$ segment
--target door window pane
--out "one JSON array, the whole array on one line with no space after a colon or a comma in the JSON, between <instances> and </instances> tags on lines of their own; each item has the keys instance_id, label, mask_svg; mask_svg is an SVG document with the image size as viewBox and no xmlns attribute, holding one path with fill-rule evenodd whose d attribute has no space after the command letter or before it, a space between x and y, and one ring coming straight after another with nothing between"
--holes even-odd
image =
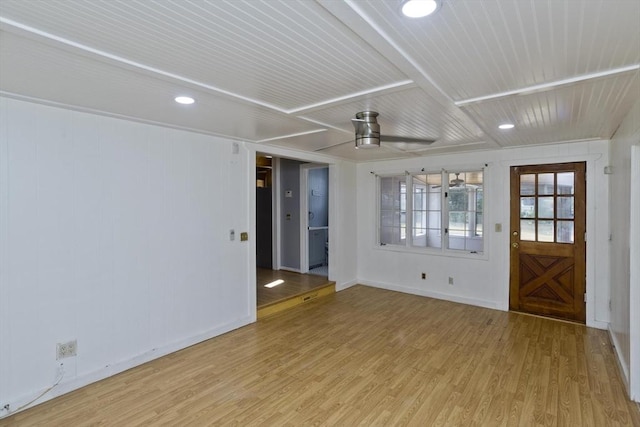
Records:
<instances>
[{"instance_id":1,"label":"door window pane","mask_svg":"<svg viewBox=\"0 0 640 427\"><path fill-rule=\"evenodd\" d=\"M520 240L529 241L536 241L535 230L535 220L525 219L527 220L520 220Z\"/></svg>"},{"instance_id":2,"label":"door window pane","mask_svg":"<svg viewBox=\"0 0 640 427\"><path fill-rule=\"evenodd\" d=\"M543 174L538 174L538 195L554 195L554 173L545 173Z\"/></svg>"},{"instance_id":3,"label":"door window pane","mask_svg":"<svg viewBox=\"0 0 640 427\"><path fill-rule=\"evenodd\" d=\"M538 197L538 210L537 214L538 218L550 218L550 219L554 218L554 199L551 195L551 197Z\"/></svg>"},{"instance_id":4,"label":"door window pane","mask_svg":"<svg viewBox=\"0 0 640 427\"><path fill-rule=\"evenodd\" d=\"M535 218L535 197L520 197L520 218Z\"/></svg>"},{"instance_id":5,"label":"door window pane","mask_svg":"<svg viewBox=\"0 0 640 427\"><path fill-rule=\"evenodd\" d=\"M557 173L557 194L563 194L574 195L574 172L566 172L562 173Z\"/></svg>"},{"instance_id":6,"label":"door window pane","mask_svg":"<svg viewBox=\"0 0 640 427\"><path fill-rule=\"evenodd\" d=\"M554 242L554 221L539 220L537 221L538 227L538 237L537 241L542 242Z\"/></svg>"},{"instance_id":7,"label":"door window pane","mask_svg":"<svg viewBox=\"0 0 640 427\"><path fill-rule=\"evenodd\" d=\"M574 221L557 221L557 243L574 243Z\"/></svg>"},{"instance_id":8,"label":"door window pane","mask_svg":"<svg viewBox=\"0 0 640 427\"><path fill-rule=\"evenodd\" d=\"M520 176L520 195L535 195L535 174L525 174Z\"/></svg>"},{"instance_id":9,"label":"door window pane","mask_svg":"<svg viewBox=\"0 0 640 427\"><path fill-rule=\"evenodd\" d=\"M558 197L557 200L558 205L557 208L557 218L568 219L574 219L574 197Z\"/></svg>"}]
</instances>

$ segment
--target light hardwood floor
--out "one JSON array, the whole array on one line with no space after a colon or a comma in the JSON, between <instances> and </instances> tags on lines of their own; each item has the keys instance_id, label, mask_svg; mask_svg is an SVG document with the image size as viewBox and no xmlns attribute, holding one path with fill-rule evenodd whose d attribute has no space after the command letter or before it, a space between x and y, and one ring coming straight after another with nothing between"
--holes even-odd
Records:
<instances>
[{"instance_id":1,"label":"light hardwood floor","mask_svg":"<svg viewBox=\"0 0 640 427\"><path fill-rule=\"evenodd\" d=\"M326 277L309 274L303 274L281 270L274 270L257 268L257 307L260 308L312 290L320 288L334 282L329 281ZM264 285L279 279L284 280L284 283L273 288L265 288Z\"/></svg>"},{"instance_id":2,"label":"light hardwood floor","mask_svg":"<svg viewBox=\"0 0 640 427\"><path fill-rule=\"evenodd\" d=\"M361 286L355 286L149 363L51 401L0 422L5 426L32 425L61 426L105 425L112 426L156 425L195 426L207 425L270 426L441 425L572 426L640 425L638 407L626 399L606 332L564 322L468 306Z\"/></svg>"}]
</instances>

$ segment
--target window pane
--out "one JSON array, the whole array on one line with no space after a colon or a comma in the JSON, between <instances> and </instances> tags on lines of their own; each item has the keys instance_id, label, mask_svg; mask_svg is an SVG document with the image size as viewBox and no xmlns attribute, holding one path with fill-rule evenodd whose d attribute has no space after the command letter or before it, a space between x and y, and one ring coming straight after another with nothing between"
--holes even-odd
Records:
<instances>
[{"instance_id":1,"label":"window pane","mask_svg":"<svg viewBox=\"0 0 640 427\"><path fill-rule=\"evenodd\" d=\"M554 173L546 173L544 174L538 174L538 195L554 195Z\"/></svg>"},{"instance_id":2,"label":"window pane","mask_svg":"<svg viewBox=\"0 0 640 427\"><path fill-rule=\"evenodd\" d=\"M535 224L534 220L530 220L520 220L520 240L529 241L535 241Z\"/></svg>"},{"instance_id":3,"label":"window pane","mask_svg":"<svg viewBox=\"0 0 640 427\"><path fill-rule=\"evenodd\" d=\"M554 221L548 221L538 220L538 235L537 241L542 242L554 242Z\"/></svg>"},{"instance_id":4,"label":"window pane","mask_svg":"<svg viewBox=\"0 0 640 427\"><path fill-rule=\"evenodd\" d=\"M550 219L554 218L554 199L551 195L551 197L538 197L538 218L550 218Z\"/></svg>"},{"instance_id":5,"label":"window pane","mask_svg":"<svg viewBox=\"0 0 640 427\"><path fill-rule=\"evenodd\" d=\"M444 219L449 222L444 224L448 231L448 249L463 250L473 252L483 252L483 223L484 217L482 213L484 209L483 178L484 171L465 171L467 172L451 173L447 174L449 181L447 200L448 215Z\"/></svg>"},{"instance_id":6,"label":"window pane","mask_svg":"<svg viewBox=\"0 0 640 427\"><path fill-rule=\"evenodd\" d=\"M475 233L475 236L477 236L481 237L483 234L483 214L481 213L476 213Z\"/></svg>"},{"instance_id":7,"label":"window pane","mask_svg":"<svg viewBox=\"0 0 640 427\"><path fill-rule=\"evenodd\" d=\"M568 219L574 219L574 197L558 197L557 200L558 205L557 210L557 218Z\"/></svg>"},{"instance_id":8,"label":"window pane","mask_svg":"<svg viewBox=\"0 0 640 427\"><path fill-rule=\"evenodd\" d=\"M469 230L468 221L468 213L464 212L449 212L449 234L452 236L466 236L466 231Z\"/></svg>"},{"instance_id":9,"label":"window pane","mask_svg":"<svg viewBox=\"0 0 640 427\"><path fill-rule=\"evenodd\" d=\"M386 227L400 226L400 213L396 211L397 212L391 211L380 211L380 218L381 226Z\"/></svg>"},{"instance_id":10,"label":"window pane","mask_svg":"<svg viewBox=\"0 0 640 427\"><path fill-rule=\"evenodd\" d=\"M379 182L380 186L380 243L385 244L401 244L406 237L406 214L405 210L406 202L406 181L403 175L388 177L381 177Z\"/></svg>"},{"instance_id":11,"label":"window pane","mask_svg":"<svg viewBox=\"0 0 640 427\"><path fill-rule=\"evenodd\" d=\"M520 195L535 195L535 174L526 174L520 176Z\"/></svg>"},{"instance_id":12,"label":"window pane","mask_svg":"<svg viewBox=\"0 0 640 427\"><path fill-rule=\"evenodd\" d=\"M562 173L557 173L557 193L560 194L570 194L570 195L574 194L574 172L566 172Z\"/></svg>"},{"instance_id":13,"label":"window pane","mask_svg":"<svg viewBox=\"0 0 640 427\"><path fill-rule=\"evenodd\" d=\"M535 218L535 197L520 197L520 218Z\"/></svg>"},{"instance_id":14,"label":"window pane","mask_svg":"<svg viewBox=\"0 0 640 427\"><path fill-rule=\"evenodd\" d=\"M574 243L574 221L557 221L557 242L562 243Z\"/></svg>"}]
</instances>

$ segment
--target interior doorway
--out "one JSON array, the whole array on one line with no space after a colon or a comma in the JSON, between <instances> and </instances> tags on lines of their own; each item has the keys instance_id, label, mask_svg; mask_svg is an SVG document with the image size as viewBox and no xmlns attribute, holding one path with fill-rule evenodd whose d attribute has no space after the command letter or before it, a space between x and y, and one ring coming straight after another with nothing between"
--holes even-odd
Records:
<instances>
[{"instance_id":1,"label":"interior doorway","mask_svg":"<svg viewBox=\"0 0 640 427\"><path fill-rule=\"evenodd\" d=\"M305 190L306 195L301 198L301 244L301 272L328 277L329 259L329 169L327 165L305 164L301 166L301 183L300 188Z\"/></svg>"},{"instance_id":2,"label":"interior doorway","mask_svg":"<svg viewBox=\"0 0 640 427\"><path fill-rule=\"evenodd\" d=\"M585 293L586 287L586 183L585 179L586 162L511 167L510 248L510 310L542 315L585 323L586 313Z\"/></svg>"},{"instance_id":3,"label":"interior doorway","mask_svg":"<svg viewBox=\"0 0 640 427\"><path fill-rule=\"evenodd\" d=\"M256 305L259 318L327 294L335 292L335 283L328 280L328 266L329 170L328 165L312 165L295 159L279 158L256 153ZM320 269L324 268L324 274L318 274Z\"/></svg>"}]
</instances>

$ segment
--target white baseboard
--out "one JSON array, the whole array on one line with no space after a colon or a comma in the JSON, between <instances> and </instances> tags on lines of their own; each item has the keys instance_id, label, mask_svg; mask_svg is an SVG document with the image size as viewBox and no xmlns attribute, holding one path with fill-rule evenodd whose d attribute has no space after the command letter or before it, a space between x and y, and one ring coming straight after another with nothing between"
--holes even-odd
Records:
<instances>
[{"instance_id":1,"label":"white baseboard","mask_svg":"<svg viewBox=\"0 0 640 427\"><path fill-rule=\"evenodd\" d=\"M301 273L301 271L298 267L298 269L282 266L279 269L281 270L293 272L297 273Z\"/></svg>"},{"instance_id":2,"label":"white baseboard","mask_svg":"<svg viewBox=\"0 0 640 427\"><path fill-rule=\"evenodd\" d=\"M339 284L336 284L336 291L338 292L344 290L353 286L359 283L356 279L343 283Z\"/></svg>"},{"instance_id":3,"label":"white baseboard","mask_svg":"<svg viewBox=\"0 0 640 427\"><path fill-rule=\"evenodd\" d=\"M480 299L463 297L456 295L447 294L438 292L428 291L423 289L401 286L393 284L377 282L365 280L361 280L359 283L369 286L384 289L422 296L443 300L470 305L503 311L505 311L499 301L492 301Z\"/></svg>"},{"instance_id":4,"label":"white baseboard","mask_svg":"<svg viewBox=\"0 0 640 427\"><path fill-rule=\"evenodd\" d=\"M620 351L620 345L615 333L610 328L607 328L611 342L614 348L617 364L620 371L621 375L624 385L625 390L629 398L631 399L630 393L629 380L629 366L624 363L624 360Z\"/></svg>"},{"instance_id":5,"label":"white baseboard","mask_svg":"<svg viewBox=\"0 0 640 427\"><path fill-rule=\"evenodd\" d=\"M156 348L126 360L121 361L89 373L74 377L68 381L63 381L30 405L25 407L21 411L83 387L153 360L231 331L255 322L255 315L245 317L210 330L167 345L160 348ZM19 408L32 400L48 388L40 389L28 395L22 396L9 402L10 408ZM8 412L0 412L0 419L18 412L14 409Z\"/></svg>"},{"instance_id":6,"label":"white baseboard","mask_svg":"<svg viewBox=\"0 0 640 427\"><path fill-rule=\"evenodd\" d=\"M595 320L589 321L591 320L587 320L586 325L589 327L604 330L608 330L609 328L609 323L607 322L599 321Z\"/></svg>"}]
</instances>

